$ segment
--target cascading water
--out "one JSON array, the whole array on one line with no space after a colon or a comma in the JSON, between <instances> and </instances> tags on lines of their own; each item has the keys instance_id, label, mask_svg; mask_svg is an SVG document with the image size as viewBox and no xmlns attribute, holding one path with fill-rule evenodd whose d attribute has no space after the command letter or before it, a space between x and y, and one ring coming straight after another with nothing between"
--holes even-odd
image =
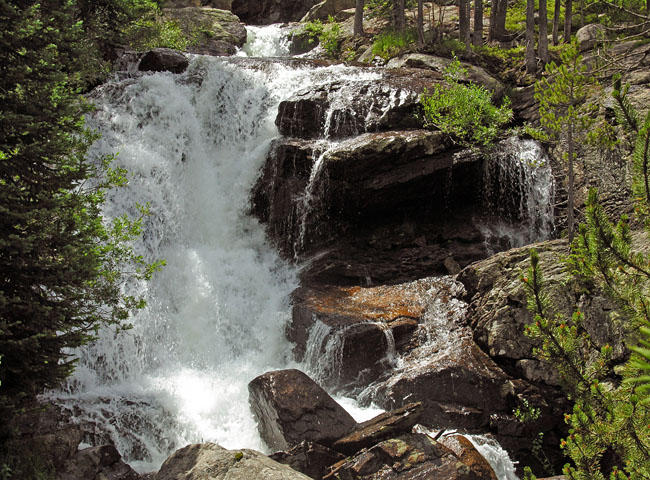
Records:
<instances>
[{"instance_id":1,"label":"cascading water","mask_svg":"<svg viewBox=\"0 0 650 480\"><path fill-rule=\"evenodd\" d=\"M136 203L150 203L151 216L146 219L141 249L149 260L165 259L168 265L151 282L126 285L129 294L144 295L149 305L132 319L133 330L119 335L108 329L100 332L98 342L78 352L79 364L65 391L51 392L50 397L73 413L74 419L96 433L86 440L95 443L112 441L130 464L140 471L154 470L173 450L191 442L214 441L227 448L247 447L265 450L248 406L247 382L268 369L290 367L290 346L284 337L283 326L289 316L288 295L297 285L295 274L266 243L263 228L247 214L248 195L277 131L274 122L279 102L304 85L328 82L333 76L345 81L363 81L369 75L361 70L339 66L319 68L293 68L276 63L244 59L225 60L206 57L194 57L185 75L157 74L137 75L105 84L91 95L97 107L88 122L103 135L91 151L95 157L118 152L117 163L131 171L130 185L110 196L105 214L110 218L135 209Z\"/></svg>"}]
</instances>

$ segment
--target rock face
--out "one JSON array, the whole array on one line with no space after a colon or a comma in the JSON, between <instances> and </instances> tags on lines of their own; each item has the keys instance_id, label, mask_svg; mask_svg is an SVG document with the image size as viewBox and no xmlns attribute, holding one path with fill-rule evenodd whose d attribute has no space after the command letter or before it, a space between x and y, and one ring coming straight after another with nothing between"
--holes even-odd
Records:
<instances>
[{"instance_id":1,"label":"rock face","mask_svg":"<svg viewBox=\"0 0 650 480\"><path fill-rule=\"evenodd\" d=\"M60 480L139 480L141 477L129 466L123 462L119 453L113 445L103 445L105 446L92 447L81 450L72 457L66 461L63 467L59 473Z\"/></svg>"},{"instance_id":2,"label":"rock face","mask_svg":"<svg viewBox=\"0 0 650 480\"><path fill-rule=\"evenodd\" d=\"M196 40L186 49L192 53L219 56L235 54L237 48L243 46L246 41L247 35L246 29L237 16L227 10L202 6L189 6L182 8L165 8L163 12L165 17L178 22L185 35Z\"/></svg>"},{"instance_id":3,"label":"rock face","mask_svg":"<svg viewBox=\"0 0 650 480\"><path fill-rule=\"evenodd\" d=\"M301 22L306 22L316 20L327 20L329 16L336 17L341 11L355 8L355 0L324 0L319 3L310 9L308 13L301 19Z\"/></svg>"},{"instance_id":4,"label":"rock face","mask_svg":"<svg viewBox=\"0 0 650 480\"><path fill-rule=\"evenodd\" d=\"M357 480L355 479L374 480L412 479L421 478L455 480L478 480L482 478L472 471L470 467L459 459L451 450L427 436L422 434L407 434L387 440L359 453L353 457L338 465L325 479Z\"/></svg>"},{"instance_id":5,"label":"rock face","mask_svg":"<svg viewBox=\"0 0 650 480\"><path fill-rule=\"evenodd\" d=\"M330 473L330 466L335 464L345 459L344 455L321 445L312 442L304 441L298 445L287 451L276 452L269 457L278 462L289 466L293 469L302 473L313 479L319 479Z\"/></svg>"},{"instance_id":6,"label":"rock face","mask_svg":"<svg viewBox=\"0 0 650 480\"><path fill-rule=\"evenodd\" d=\"M536 382L557 385L559 380L551 369L534 358L532 351L533 346L524 334L525 325L532 321L532 314L527 310L525 293L519 276L525 272L530 264L529 255L530 246L503 252L468 267L457 276L465 286L470 304L467 319L474 333L474 339L489 355L515 375ZM577 307L585 314L584 326L598 347L608 344L612 346L614 359L621 359L625 354L623 343L624 332L616 329L609 317L613 306L601 295L583 296L578 288L573 288L561 257L566 255L567 247L564 241L558 240L534 245L540 256L540 264L547 288L557 311L570 316Z\"/></svg>"},{"instance_id":7,"label":"rock face","mask_svg":"<svg viewBox=\"0 0 650 480\"><path fill-rule=\"evenodd\" d=\"M319 386L303 373L297 370L284 370L265 373L249 382L250 402L252 411L257 419L262 439L273 449L282 450L289 448L305 440L328 446L349 432L356 424L353 418Z\"/></svg>"},{"instance_id":8,"label":"rock face","mask_svg":"<svg viewBox=\"0 0 650 480\"><path fill-rule=\"evenodd\" d=\"M177 451L164 462L160 470L155 476L154 480L257 480L261 479L270 480L310 480L307 476L272 460L261 453L251 450L228 450L212 443L190 445Z\"/></svg>"},{"instance_id":9,"label":"rock face","mask_svg":"<svg viewBox=\"0 0 650 480\"><path fill-rule=\"evenodd\" d=\"M257 25L266 25L274 23L293 22L299 21L312 7L318 3L318 0L232 0L232 11L243 21L248 24Z\"/></svg>"},{"instance_id":10,"label":"rock face","mask_svg":"<svg viewBox=\"0 0 650 480\"><path fill-rule=\"evenodd\" d=\"M189 62L186 56L178 51L166 48L157 48L146 53L142 58L138 66L138 71L144 71L163 72L167 71L173 73L182 73L187 69Z\"/></svg>"},{"instance_id":11,"label":"rock face","mask_svg":"<svg viewBox=\"0 0 650 480\"><path fill-rule=\"evenodd\" d=\"M484 480L498 480L494 471L487 460L483 457L469 440L465 437L461 435L453 435L451 436L442 436L438 441L453 451L460 459L464 463L469 466L472 471L480 478Z\"/></svg>"}]
</instances>

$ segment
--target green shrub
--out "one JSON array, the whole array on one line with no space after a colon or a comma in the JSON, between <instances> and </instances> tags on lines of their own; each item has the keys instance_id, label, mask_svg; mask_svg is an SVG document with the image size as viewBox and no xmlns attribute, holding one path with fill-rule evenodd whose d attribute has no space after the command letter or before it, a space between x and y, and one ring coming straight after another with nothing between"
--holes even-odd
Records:
<instances>
[{"instance_id":1,"label":"green shrub","mask_svg":"<svg viewBox=\"0 0 650 480\"><path fill-rule=\"evenodd\" d=\"M423 111L425 126L437 128L446 133L451 135L454 140L463 146L490 145L498 135L500 128L510 122L513 114L510 108L510 100L506 97L500 107L495 106L491 101L491 93L483 87L470 83L461 83L461 79L466 75L467 71L461 65L459 59L455 58L453 62L445 68L443 75L447 85L435 85L432 93L425 92L422 96L420 101Z\"/></svg>"},{"instance_id":2,"label":"green shrub","mask_svg":"<svg viewBox=\"0 0 650 480\"><path fill-rule=\"evenodd\" d=\"M303 25L303 31L309 34L309 43L314 43L317 39L323 48L331 58L337 58L340 53L340 46L342 38L341 25L331 16L328 17L328 23L324 24L319 19L308 22Z\"/></svg>"},{"instance_id":3,"label":"green shrub","mask_svg":"<svg viewBox=\"0 0 650 480\"><path fill-rule=\"evenodd\" d=\"M385 32L377 36L372 46L372 51L373 55L378 56L385 60L387 60L398 55L417 39L416 33L412 28L403 33L392 31Z\"/></svg>"}]
</instances>

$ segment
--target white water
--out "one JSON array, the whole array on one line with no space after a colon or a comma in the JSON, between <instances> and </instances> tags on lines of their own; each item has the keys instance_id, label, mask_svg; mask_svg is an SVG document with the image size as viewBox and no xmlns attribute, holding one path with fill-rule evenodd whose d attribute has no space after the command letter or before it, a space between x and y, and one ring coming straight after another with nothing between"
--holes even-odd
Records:
<instances>
[{"instance_id":1,"label":"white water","mask_svg":"<svg viewBox=\"0 0 650 480\"><path fill-rule=\"evenodd\" d=\"M276 24L263 27L247 26L247 42L237 54L238 56L257 57L283 57L289 55L289 41L288 34L294 28Z\"/></svg>"},{"instance_id":2,"label":"white water","mask_svg":"<svg viewBox=\"0 0 650 480\"><path fill-rule=\"evenodd\" d=\"M195 57L185 75L151 74L105 84L92 97L98 108L88 122L102 133L102 139L93 146L93 156L119 152L117 163L132 172L129 186L109 197L106 215L112 217L133 210L136 203L150 203L152 215L146 219L141 249L148 260L166 259L167 267L149 283L127 285L128 293L145 296L149 305L131 320L135 328L120 336L109 330L101 331L98 343L79 352L79 365L66 390L50 394L54 399L74 413L75 419L96 433L86 440L96 443L112 441L130 464L140 471L155 470L173 450L192 442L213 441L225 447L265 449L249 409L247 383L266 370L291 367L290 346L284 336L284 325L289 316L288 295L297 285L295 274L266 243L262 226L246 215L248 196L277 131L274 123L278 103L306 84L324 83L333 77L346 81L365 81L369 74L360 70L337 66L314 69L297 69L266 62Z\"/></svg>"}]
</instances>

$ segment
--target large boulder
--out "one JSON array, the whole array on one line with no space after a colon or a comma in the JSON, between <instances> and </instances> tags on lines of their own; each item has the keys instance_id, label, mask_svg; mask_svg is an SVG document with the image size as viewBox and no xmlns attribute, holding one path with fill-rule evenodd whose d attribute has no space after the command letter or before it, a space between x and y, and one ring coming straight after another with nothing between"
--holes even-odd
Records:
<instances>
[{"instance_id":1,"label":"large boulder","mask_svg":"<svg viewBox=\"0 0 650 480\"><path fill-rule=\"evenodd\" d=\"M254 450L228 450L218 445L211 443L188 445L177 451L165 461L153 479L158 480L307 480L311 477L295 471L289 467L281 464Z\"/></svg>"},{"instance_id":2,"label":"large boulder","mask_svg":"<svg viewBox=\"0 0 650 480\"><path fill-rule=\"evenodd\" d=\"M232 11L242 19L245 23L255 25L266 25L275 23L292 22L298 22L308 12L310 8L319 3L319 0L232 0Z\"/></svg>"},{"instance_id":3,"label":"large boulder","mask_svg":"<svg viewBox=\"0 0 650 480\"><path fill-rule=\"evenodd\" d=\"M163 12L165 17L178 22L185 35L194 40L186 49L192 53L218 56L234 54L239 47L243 46L247 38L246 28L231 11L202 6L189 6L182 8L165 8Z\"/></svg>"},{"instance_id":4,"label":"large boulder","mask_svg":"<svg viewBox=\"0 0 650 480\"><path fill-rule=\"evenodd\" d=\"M324 0L313 6L305 16L301 20L301 22L305 22L317 20L327 20L330 16L335 17L342 11L355 8L355 4L356 0Z\"/></svg>"},{"instance_id":5,"label":"large boulder","mask_svg":"<svg viewBox=\"0 0 650 480\"><path fill-rule=\"evenodd\" d=\"M355 480L361 478L365 480L388 480L425 478L432 479L459 480L478 480L482 479L450 449L437 442L427 435L410 433L386 440L366 450L362 451L338 465L325 479Z\"/></svg>"},{"instance_id":6,"label":"large boulder","mask_svg":"<svg viewBox=\"0 0 650 480\"><path fill-rule=\"evenodd\" d=\"M582 52L593 49L597 44L601 43L605 40L606 30L604 25L600 24L589 24L580 28L576 33L576 39L578 43L580 51Z\"/></svg>"},{"instance_id":7,"label":"large boulder","mask_svg":"<svg viewBox=\"0 0 650 480\"><path fill-rule=\"evenodd\" d=\"M182 73L187 69L189 62L186 56L182 52L167 48L156 48L145 53L138 65L138 71L144 71Z\"/></svg>"},{"instance_id":8,"label":"large boulder","mask_svg":"<svg viewBox=\"0 0 650 480\"><path fill-rule=\"evenodd\" d=\"M249 384L250 402L251 408L257 420L261 437L273 450L285 450L305 440L328 446L345 435L356 426L355 420L317 384L301 371L292 369L268 372L253 379Z\"/></svg>"},{"instance_id":9,"label":"large boulder","mask_svg":"<svg viewBox=\"0 0 650 480\"><path fill-rule=\"evenodd\" d=\"M442 436L438 441L453 451L460 459L464 463L483 480L498 480L496 474L490 464L479 452L474 446L471 441L462 435L451 435L447 436Z\"/></svg>"}]
</instances>

